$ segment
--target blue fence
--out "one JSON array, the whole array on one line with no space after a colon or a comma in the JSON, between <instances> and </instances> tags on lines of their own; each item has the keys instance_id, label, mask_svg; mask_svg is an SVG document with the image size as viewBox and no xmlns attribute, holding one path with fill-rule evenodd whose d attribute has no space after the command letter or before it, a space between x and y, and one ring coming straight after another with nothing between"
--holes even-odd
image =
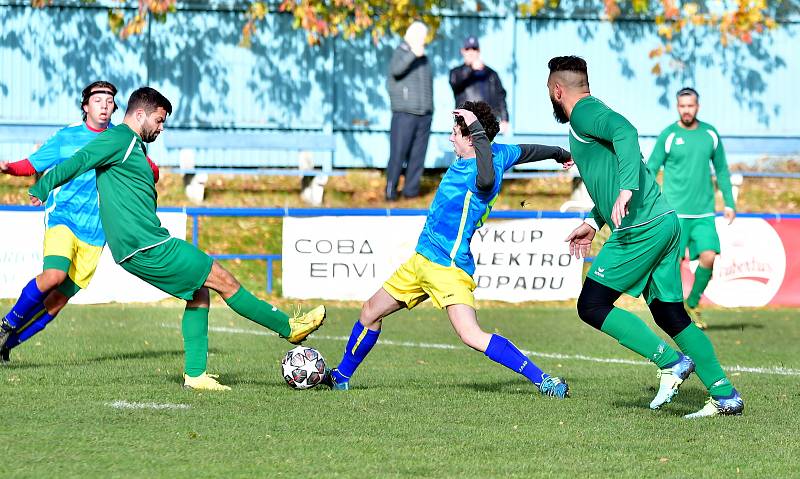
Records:
<instances>
[{"instance_id":1,"label":"blue fence","mask_svg":"<svg viewBox=\"0 0 800 479\"><path fill-rule=\"evenodd\" d=\"M250 49L237 47L244 18L242 5L232 2L179 1L178 11L169 15L166 23L150 22L145 34L122 42L107 29L107 6L116 2L83 3L59 0L50 8L34 9L20 0L0 0L0 104L0 123L14 142L0 143L0 159L22 159L55 128L80 119L77 103L82 86L102 77L120 86L120 107L125 108L125 97L136 87L146 83L162 90L176 106L167 130L149 151L161 164L178 166L181 147L170 147L169 141L195 149L195 166L239 166L282 167L297 164L296 152L225 148L225 138L232 132L286 132L329 135L335 141L333 168L383 168L388 158L389 100L384 86L389 57L400 39L392 35L375 43L368 37L352 41L330 40L315 48L308 45L303 31L294 30L292 15L272 11L260 25ZM488 0L479 14L473 6L461 11L447 10L436 39L427 48L434 70L435 123L426 161L427 167L447 167L453 156L447 139L453 98L448 82L448 70L461 62L459 48L466 35L478 35L485 62L498 72L507 91L513 136L498 141L534 142L566 145L566 128L554 122L545 86L547 60L554 55L579 54L588 59L593 93L627 116L639 130L646 155L659 131L675 120L673 92L688 84L701 91L701 118L715 125L722 134L731 162L748 161L763 155L788 155L800 153L800 97L792 90L800 71L796 47L800 23L783 19L777 31L748 45L736 43L722 49L717 34L699 31L675 44L685 53L678 63L662 66L666 74L655 77L648 52L661 44L652 19L623 19L612 24L600 18L578 17L521 18L511 2ZM602 11L601 1L587 3L585 12ZM323 164L329 153L315 153L316 164ZM42 126L35 137L25 132ZM119 123L121 111L113 117Z\"/></svg>"}]
</instances>

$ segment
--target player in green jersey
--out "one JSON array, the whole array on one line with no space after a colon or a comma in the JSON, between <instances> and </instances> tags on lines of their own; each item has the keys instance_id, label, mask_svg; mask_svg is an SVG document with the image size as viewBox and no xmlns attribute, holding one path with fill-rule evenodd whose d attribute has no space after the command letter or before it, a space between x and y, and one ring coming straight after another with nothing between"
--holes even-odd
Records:
<instances>
[{"instance_id":1,"label":"player in green jersey","mask_svg":"<svg viewBox=\"0 0 800 479\"><path fill-rule=\"evenodd\" d=\"M700 299L711 278L716 255L720 253L720 244L715 225L715 201L711 165L725 204L724 215L730 225L735 217L735 203L723 144L715 128L709 124L698 120L699 96L693 88L683 88L677 94L677 105L680 121L673 123L661 132L646 166L655 177L663 165L664 169L663 184L663 194L677 212L681 227L681 240L680 244L681 260L688 246L690 260L699 260L692 289L686 301L690 314L697 325L702 328L706 327L696 309Z\"/></svg>"},{"instance_id":2,"label":"player in green jersey","mask_svg":"<svg viewBox=\"0 0 800 479\"><path fill-rule=\"evenodd\" d=\"M687 417L740 414L745 404L722 370L709 339L690 319L683 305L678 258L680 231L677 215L661 194L657 185L642 160L636 129L621 115L613 111L590 93L586 62L577 56L551 58L548 65L550 72L547 84L557 121L570 124L569 137L572 157L595 205L589 218L568 236L570 252L577 257L588 255L596 231L607 223L612 233L589 268L577 305L579 315L583 321L616 339L619 343L655 363L659 367L660 387L649 407L656 409L671 401L683 381L695 370L711 396L703 408ZM643 294L657 325L673 338L681 352L675 350L657 335L637 316L613 305L623 292L635 297Z\"/></svg>"},{"instance_id":3,"label":"player in green jersey","mask_svg":"<svg viewBox=\"0 0 800 479\"><path fill-rule=\"evenodd\" d=\"M49 171L29 190L34 205L40 205L51 190L92 169L96 172L100 214L108 245L115 260L125 270L173 296L187 301L182 323L185 353L184 387L203 390L226 390L230 388L219 383L214 375L207 374L209 288L217 291L235 312L275 332L293 344L300 343L324 322L325 310L322 305L304 315L292 317L254 296L227 271L209 256L185 241L171 237L156 215L157 197L153 175L146 158L145 144L154 141L163 129L165 120L172 111L171 103L157 91L144 86L131 94L123 123L105 131L70 158Z\"/></svg>"}]
</instances>

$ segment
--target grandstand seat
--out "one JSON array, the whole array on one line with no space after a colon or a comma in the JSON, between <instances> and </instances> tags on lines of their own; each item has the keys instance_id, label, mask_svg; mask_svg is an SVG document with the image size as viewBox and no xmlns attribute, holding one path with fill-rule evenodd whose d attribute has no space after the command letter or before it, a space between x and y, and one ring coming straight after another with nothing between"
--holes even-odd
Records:
<instances>
[{"instance_id":1,"label":"grandstand seat","mask_svg":"<svg viewBox=\"0 0 800 479\"><path fill-rule=\"evenodd\" d=\"M235 174L258 175L313 176L331 176L344 174L333 169L333 154L336 148L336 138L331 134L301 131L220 131L171 129L164 132L163 139L167 151L179 151L180 160L177 164L164 164L164 166L177 166L176 173L189 174ZM291 159L283 158L271 161L248 155L238 156L235 163L220 164L213 160L197 160L197 151L219 151L246 150L294 152L299 154ZM322 153L321 169L316 171L313 159L309 161L310 156L301 152Z\"/></svg>"}]
</instances>

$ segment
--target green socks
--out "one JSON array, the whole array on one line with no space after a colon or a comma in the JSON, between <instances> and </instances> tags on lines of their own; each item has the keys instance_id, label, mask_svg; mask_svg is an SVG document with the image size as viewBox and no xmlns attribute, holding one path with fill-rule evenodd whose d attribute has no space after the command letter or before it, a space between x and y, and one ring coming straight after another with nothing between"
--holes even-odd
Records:
<instances>
[{"instance_id":1,"label":"green socks","mask_svg":"<svg viewBox=\"0 0 800 479\"><path fill-rule=\"evenodd\" d=\"M259 299L242 286L235 294L226 300L227 305L238 314L256 323L277 333L282 337L288 337L291 333L288 315L271 305Z\"/></svg>"},{"instance_id":2,"label":"green socks","mask_svg":"<svg viewBox=\"0 0 800 479\"><path fill-rule=\"evenodd\" d=\"M732 392L733 386L726 377L715 354L712 344L706 335L694 324L691 324L673 338L678 347L695 362L697 375L712 396L729 396Z\"/></svg>"},{"instance_id":3,"label":"green socks","mask_svg":"<svg viewBox=\"0 0 800 479\"><path fill-rule=\"evenodd\" d=\"M712 276L712 270L699 266L698 267L695 272L695 279L690 293L687 299L687 306L693 309L697 307L701 297L707 286Z\"/></svg>"},{"instance_id":4,"label":"green socks","mask_svg":"<svg viewBox=\"0 0 800 479\"><path fill-rule=\"evenodd\" d=\"M185 363L184 372L191 377L197 377L206 371L207 366L208 348L208 320L209 308L194 308L186 307L182 321L182 332L184 344L185 358Z\"/></svg>"},{"instance_id":5,"label":"green socks","mask_svg":"<svg viewBox=\"0 0 800 479\"><path fill-rule=\"evenodd\" d=\"M662 369L678 361L679 357L676 351L657 335L637 316L627 311L614 307L602 324L601 331L615 338L620 344L653 362Z\"/></svg>"}]
</instances>

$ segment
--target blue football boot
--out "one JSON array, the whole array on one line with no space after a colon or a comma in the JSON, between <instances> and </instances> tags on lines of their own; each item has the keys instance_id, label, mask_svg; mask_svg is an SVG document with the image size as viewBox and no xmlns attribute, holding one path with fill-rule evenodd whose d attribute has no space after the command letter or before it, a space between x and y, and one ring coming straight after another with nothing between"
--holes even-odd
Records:
<instances>
[{"instance_id":1,"label":"blue football boot","mask_svg":"<svg viewBox=\"0 0 800 479\"><path fill-rule=\"evenodd\" d=\"M569 387L564 378L550 376L542 381L542 382L538 387L542 395L562 399L569 397Z\"/></svg>"},{"instance_id":2,"label":"blue football boot","mask_svg":"<svg viewBox=\"0 0 800 479\"><path fill-rule=\"evenodd\" d=\"M744 402L738 391L734 388L732 392L729 396L712 396L708 398L703 408L696 412L683 416L689 419L715 416L720 415L741 415L744 408Z\"/></svg>"},{"instance_id":3,"label":"blue football boot","mask_svg":"<svg viewBox=\"0 0 800 479\"><path fill-rule=\"evenodd\" d=\"M333 390L345 391L349 389L349 380L340 380L344 377L340 374L334 374L334 372L338 373L339 372L335 369L326 369L325 373L322 380L320 384L326 385ZM342 377L337 381L336 377L338 376Z\"/></svg>"}]
</instances>

